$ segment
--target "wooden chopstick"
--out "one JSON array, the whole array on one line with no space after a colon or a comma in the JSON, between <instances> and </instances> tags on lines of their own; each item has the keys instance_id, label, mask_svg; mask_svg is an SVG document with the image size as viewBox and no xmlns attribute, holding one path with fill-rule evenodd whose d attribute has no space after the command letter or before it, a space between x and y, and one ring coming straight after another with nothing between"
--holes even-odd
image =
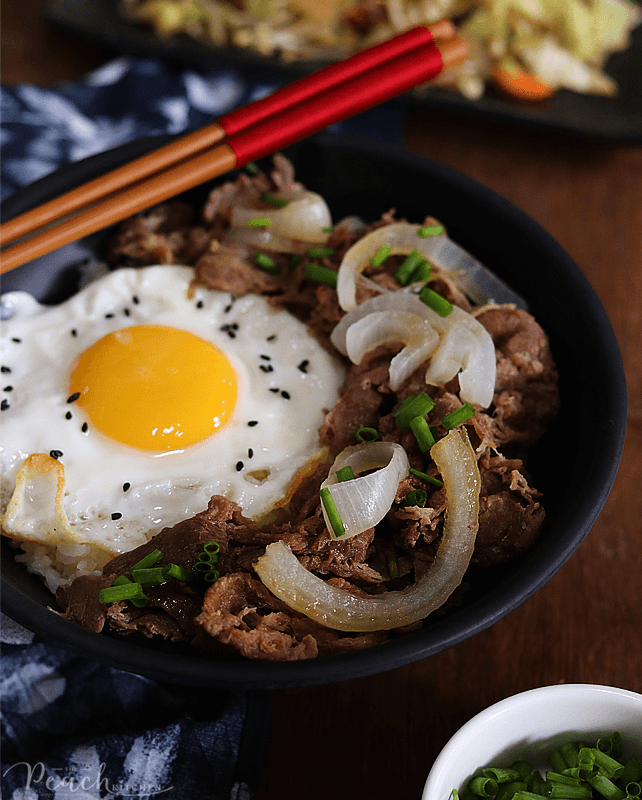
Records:
<instances>
[{"instance_id":1,"label":"wooden chopstick","mask_svg":"<svg viewBox=\"0 0 642 800\"><path fill-rule=\"evenodd\" d=\"M456 36L437 40L432 31L425 28L416 29L386 43L387 47L371 56L381 45L298 81L266 98L222 117L215 123L178 139L174 142L103 176L2 225L0 235L5 244L7 226L12 237L34 234L1 252L0 273L5 272L204 182L220 176L350 116L378 104L436 76L446 66L463 60L467 54L466 42ZM35 231L87 206L85 210L40 232ZM437 31L450 32L448 23L437 27ZM401 39L403 44L389 45Z\"/></svg>"}]
</instances>

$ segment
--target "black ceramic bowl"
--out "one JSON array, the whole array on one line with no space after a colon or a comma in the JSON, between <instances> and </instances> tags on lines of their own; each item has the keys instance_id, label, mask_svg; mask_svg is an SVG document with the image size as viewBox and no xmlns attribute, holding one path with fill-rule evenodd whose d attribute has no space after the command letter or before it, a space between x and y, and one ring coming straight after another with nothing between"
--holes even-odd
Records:
<instances>
[{"instance_id":1,"label":"black ceramic bowl","mask_svg":"<svg viewBox=\"0 0 642 800\"><path fill-rule=\"evenodd\" d=\"M336 682L390 670L433 655L489 627L533 595L560 569L586 537L605 503L617 472L625 435L626 389L619 349L607 315L581 270L549 235L523 212L475 181L439 164L374 143L324 133L287 150L296 165L298 178L326 198L335 218L356 213L371 221L393 206L400 215L419 222L428 212L445 222L451 236L520 293L548 334L560 376L561 412L539 444L530 453L528 465L534 484L543 491L547 516L541 536L528 552L502 567L471 571L471 586L462 605L428 619L422 630L361 652L297 662L268 663L245 660L208 660L197 653L139 639L92 633L48 611L53 599L39 579L27 573L5 549L2 565L2 608L10 617L43 637L87 657L124 670L179 684L272 688ZM59 302L75 290L79 261L91 254L101 254L106 231L7 274L2 290L27 289L42 302ZM3 215L7 219L166 141L157 139L136 142L67 167L16 193L3 205Z\"/></svg>"}]
</instances>

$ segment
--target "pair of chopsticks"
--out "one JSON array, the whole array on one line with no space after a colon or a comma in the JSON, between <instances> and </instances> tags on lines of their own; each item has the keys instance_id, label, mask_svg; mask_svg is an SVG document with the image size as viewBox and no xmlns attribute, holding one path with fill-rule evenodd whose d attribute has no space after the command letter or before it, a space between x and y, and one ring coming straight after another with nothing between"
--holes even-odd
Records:
<instances>
[{"instance_id":1,"label":"pair of chopsticks","mask_svg":"<svg viewBox=\"0 0 642 800\"><path fill-rule=\"evenodd\" d=\"M467 46L449 21L443 20L429 27L420 26L303 78L174 141L0 225L0 241L3 246L17 242L0 253L0 273L6 272L69 243L115 223L196 186L249 163L347 118L401 94L437 76L444 68L462 62L467 57Z\"/></svg>"}]
</instances>

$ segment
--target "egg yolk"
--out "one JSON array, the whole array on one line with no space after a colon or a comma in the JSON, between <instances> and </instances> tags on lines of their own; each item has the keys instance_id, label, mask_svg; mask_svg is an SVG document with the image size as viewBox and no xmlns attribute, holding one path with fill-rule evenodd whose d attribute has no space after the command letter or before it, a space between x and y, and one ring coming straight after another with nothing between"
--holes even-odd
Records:
<instances>
[{"instance_id":1,"label":"egg yolk","mask_svg":"<svg viewBox=\"0 0 642 800\"><path fill-rule=\"evenodd\" d=\"M230 420L237 398L237 376L226 356L211 343L186 331L166 326L140 325L120 329L103 337L82 353L73 368L70 381L70 395L80 394L74 401L82 407L91 424L107 436L126 445L148 451L169 451L181 449L200 441L214 433Z\"/></svg>"}]
</instances>

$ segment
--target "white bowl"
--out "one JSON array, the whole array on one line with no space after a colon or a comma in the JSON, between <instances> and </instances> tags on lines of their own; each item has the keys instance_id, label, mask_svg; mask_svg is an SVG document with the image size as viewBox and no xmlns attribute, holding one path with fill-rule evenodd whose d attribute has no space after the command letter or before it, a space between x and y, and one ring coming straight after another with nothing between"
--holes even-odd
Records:
<instances>
[{"instance_id":1,"label":"white bowl","mask_svg":"<svg viewBox=\"0 0 642 800\"><path fill-rule=\"evenodd\" d=\"M463 726L449 741L436 759L425 784L422 800L448 800L453 789L462 791L467 782L487 766L509 766L513 761L522 758L532 762L535 768L547 770L547 754L569 740L585 739L590 742L599 735L619 731L622 736L625 756L636 754L642 758L642 695L624 689L590 684L564 684L539 688L520 693L499 702L479 713Z\"/></svg>"}]
</instances>

